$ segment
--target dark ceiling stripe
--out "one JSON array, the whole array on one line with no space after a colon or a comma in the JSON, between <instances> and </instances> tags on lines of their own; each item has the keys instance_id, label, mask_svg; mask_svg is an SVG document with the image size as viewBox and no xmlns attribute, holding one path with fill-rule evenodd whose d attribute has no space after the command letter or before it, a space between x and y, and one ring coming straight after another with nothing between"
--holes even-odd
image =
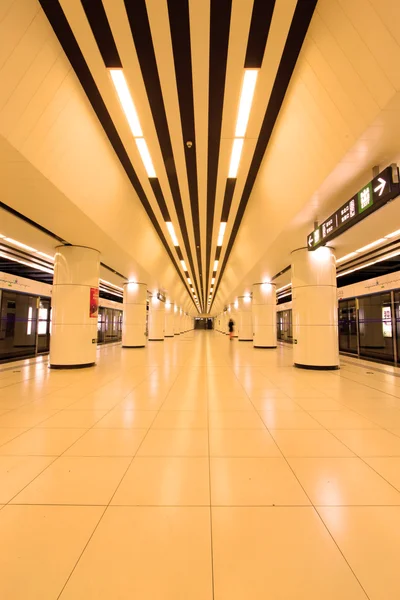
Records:
<instances>
[{"instance_id":1,"label":"dark ceiling stripe","mask_svg":"<svg viewBox=\"0 0 400 600\"><path fill-rule=\"evenodd\" d=\"M158 178L150 178L149 180L155 196L159 205L162 215L162 216L165 221L170 221L170 217L166 202L164 197L162 191Z\"/></svg>"},{"instance_id":2,"label":"dark ceiling stripe","mask_svg":"<svg viewBox=\"0 0 400 600\"><path fill-rule=\"evenodd\" d=\"M275 0L254 0L250 29L244 67L247 68L260 68L262 64L267 40L269 32L275 4Z\"/></svg>"},{"instance_id":3,"label":"dark ceiling stripe","mask_svg":"<svg viewBox=\"0 0 400 600\"><path fill-rule=\"evenodd\" d=\"M229 215L230 210L233 196L236 184L236 178L227 178L226 183L224 196L222 212L221 217L221 222L227 222Z\"/></svg>"},{"instance_id":4,"label":"dark ceiling stripe","mask_svg":"<svg viewBox=\"0 0 400 600\"><path fill-rule=\"evenodd\" d=\"M145 0L124 0L126 10L147 94L162 154L177 215L185 247L198 295L199 295L196 274L193 261L188 233L177 174L166 113L156 59Z\"/></svg>"},{"instance_id":5,"label":"dark ceiling stripe","mask_svg":"<svg viewBox=\"0 0 400 600\"><path fill-rule=\"evenodd\" d=\"M210 269L210 262L217 181L224 96L231 14L231 0L211 0L210 13L210 37L209 60L209 103L208 136L207 191L206 253L206 278L204 284L207 292Z\"/></svg>"},{"instance_id":6,"label":"dark ceiling stripe","mask_svg":"<svg viewBox=\"0 0 400 600\"><path fill-rule=\"evenodd\" d=\"M99 49L100 53L107 68L122 68L122 64L118 52L106 14L102 1L103 0L80 0Z\"/></svg>"},{"instance_id":7,"label":"dark ceiling stripe","mask_svg":"<svg viewBox=\"0 0 400 600\"><path fill-rule=\"evenodd\" d=\"M235 240L255 181L282 105L299 55L318 0L298 0L273 87L249 171L224 258L221 267L214 297L215 297Z\"/></svg>"},{"instance_id":8,"label":"dark ceiling stripe","mask_svg":"<svg viewBox=\"0 0 400 600\"><path fill-rule=\"evenodd\" d=\"M141 202L161 241L192 301L193 301L186 281L178 265L142 187L123 144L83 55L58 0L39 0L41 6L83 88L111 144Z\"/></svg>"},{"instance_id":9,"label":"dark ceiling stripe","mask_svg":"<svg viewBox=\"0 0 400 600\"><path fill-rule=\"evenodd\" d=\"M177 87L182 129L188 183L190 198L197 260L200 278L201 299L204 293L203 288L200 223L198 189L198 180L196 154L195 120L194 111L193 79L191 53L190 21L188 0L168 0L168 9Z\"/></svg>"}]
</instances>

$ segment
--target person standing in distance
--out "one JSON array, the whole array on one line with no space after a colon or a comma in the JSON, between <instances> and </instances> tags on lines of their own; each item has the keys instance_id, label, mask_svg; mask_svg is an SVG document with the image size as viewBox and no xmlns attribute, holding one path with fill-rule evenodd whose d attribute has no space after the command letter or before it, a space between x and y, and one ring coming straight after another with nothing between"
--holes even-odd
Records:
<instances>
[{"instance_id":1,"label":"person standing in distance","mask_svg":"<svg viewBox=\"0 0 400 600\"><path fill-rule=\"evenodd\" d=\"M229 333L229 337L231 341L233 339L234 327L234 322L232 318L230 318L228 323Z\"/></svg>"}]
</instances>

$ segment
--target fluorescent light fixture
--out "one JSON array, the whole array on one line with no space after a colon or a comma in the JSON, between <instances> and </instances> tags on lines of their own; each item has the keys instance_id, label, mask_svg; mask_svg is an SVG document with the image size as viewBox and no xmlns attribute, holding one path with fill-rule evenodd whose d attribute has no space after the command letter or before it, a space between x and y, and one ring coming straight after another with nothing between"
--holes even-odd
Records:
<instances>
[{"instance_id":1,"label":"fluorescent light fixture","mask_svg":"<svg viewBox=\"0 0 400 600\"><path fill-rule=\"evenodd\" d=\"M381 238L379 239L374 241L361 248L356 251L357 253L361 253L366 251L379 245L385 241L385 238Z\"/></svg>"},{"instance_id":2,"label":"fluorescent light fixture","mask_svg":"<svg viewBox=\"0 0 400 600\"><path fill-rule=\"evenodd\" d=\"M220 225L218 237L217 244L218 247L222 246L223 242L224 235L227 223L225 222L221 222Z\"/></svg>"},{"instance_id":3,"label":"fluorescent light fixture","mask_svg":"<svg viewBox=\"0 0 400 600\"><path fill-rule=\"evenodd\" d=\"M6 253L4 252L0 252L0 256L17 263L25 265L47 273L52 274L54 273L54 270L40 265L35 263L33 263L12 257Z\"/></svg>"},{"instance_id":4,"label":"fluorescent light fixture","mask_svg":"<svg viewBox=\"0 0 400 600\"><path fill-rule=\"evenodd\" d=\"M135 140L141 157L146 170L147 174L149 178L155 178L156 176L155 170L152 161L146 142L144 138L136 138Z\"/></svg>"},{"instance_id":5,"label":"fluorescent light fixture","mask_svg":"<svg viewBox=\"0 0 400 600\"><path fill-rule=\"evenodd\" d=\"M191 285L191 279L189 278L187 278L188 283Z\"/></svg>"},{"instance_id":6,"label":"fluorescent light fixture","mask_svg":"<svg viewBox=\"0 0 400 600\"><path fill-rule=\"evenodd\" d=\"M336 263L340 263L351 258L355 256L357 256L357 252L352 252L336 260Z\"/></svg>"},{"instance_id":7,"label":"fluorescent light fixture","mask_svg":"<svg viewBox=\"0 0 400 600\"><path fill-rule=\"evenodd\" d=\"M214 285L215 281L215 277L213 277L211 281L211 284Z\"/></svg>"},{"instance_id":8,"label":"fluorescent light fixture","mask_svg":"<svg viewBox=\"0 0 400 600\"><path fill-rule=\"evenodd\" d=\"M235 137L244 137L246 132L247 127L252 103L257 79L258 74L258 70L253 69L249 69L245 71L242 87L235 133Z\"/></svg>"},{"instance_id":9,"label":"fluorescent light fixture","mask_svg":"<svg viewBox=\"0 0 400 600\"><path fill-rule=\"evenodd\" d=\"M214 261L213 271L216 271L218 267L219 261L217 260Z\"/></svg>"},{"instance_id":10,"label":"fluorescent light fixture","mask_svg":"<svg viewBox=\"0 0 400 600\"><path fill-rule=\"evenodd\" d=\"M400 229L398 230L397 230L385 236L385 237L390 239L390 238L398 236L400 236ZM0 237L2 237L1 235Z\"/></svg>"},{"instance_id":11,"label":"fluorescent light fixture","mask_svg":"<svg viewBox=\"0 0 400 600\"><path fill-rule=\"evenodd\" d=\"M287 284L281 287L276 290L278 292L288 288L292 286L292 284L290 283Z\"/></svg>"},{"instance_id":12,"label":"fluorescent light fixture","mask_svg":"<svg viewBox=\"0 0 400 600\"><path fill-rule=\"evenodd\" d=\"M120 101L122 107L130 127L132 133L134 137L142 137L143 135L139 120L127 83L123 71L120 69L110 69L109 71Z\"/></svg>"},{"instance_id":13,"label":"fluorescent light fixture","mask_svg":"<svg viewBox=\"0 0 400 600\"><path fill-rule=\"evenodd\" d=\"M173 226L172 222L166 222L166 225L171 237L174 246L179 246L179 243L174 230L174 226Z\"/></svg>"},{"instance_id":14,"label":"fluorescent light fixture","mask_svg":"<svg viewBox=\"0 0 400 600\"><path fill-rule=\"evenodd\" d=\"M182 267L184 271L187 271L186 265L184 260L179 261L181 262Z\"/></svg>"},{"instance_id":15,"label":"fluorescent light fixture","mask_svg":"<svg viewBox=\"0 0 400 600\"><path fill-rule=\"evenodd\" d=\"M36 251L37 254L46 258L52 261L54 261L54 256L49 255L45 253L38 251Z\"/></svg>"},{"instance_id":16,"label":"fluorescent light fixture","mask_svg":"<svg viewBox=\"0 0 400 600\"><path fill-rule=\"evenodd\" d=\"M121 291L123 291L123 287L121 287L106 280L100 278L99 281L101 283L108 285L117 289ZM132 284L136 285L137 283L133 281L129 281L128 284L128 285Z\"/></svg>"},{"instance_id":17,"label":"fluorescent light fixture","mask_svg":"<svg viewBox=\"0 0 400 600\"><path fill-rule=\"evenodd\" d=\"M6 237L3 239L11 244L26 250L31 251L36 253L37 252L36 249L33 248L27 245L17 241L11 238Z\"/></svg>"},{"instance_id":18,"label":"fluorescent light fixture","mask_svg":"<svg viewBox=\"0 0 400 600\"><path fill-rule=\"evenodd\" d=\"M233 143L230 163L228 175L229 178L236 178L238 170L244 141L243 138L236 138Z\"/></svg>"}]
</instances>

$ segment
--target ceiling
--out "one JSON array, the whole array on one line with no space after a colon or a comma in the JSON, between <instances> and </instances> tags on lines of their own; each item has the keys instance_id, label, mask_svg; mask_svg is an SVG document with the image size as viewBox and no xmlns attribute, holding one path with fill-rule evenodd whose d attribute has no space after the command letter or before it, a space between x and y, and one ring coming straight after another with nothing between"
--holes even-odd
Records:
<instances>
[{"instance_id":1,"label":"ceiling","mask_svg":"<svg viewBox=\"0 0 400 600\"><path fill-rule=\"evenodd\" d=\"M268 279L290 264L290 251L303 245L315 219L323 220L369 179L373 165L385 166L397 160L400 117L400 4L392 0L50 0L3 0L0 8L0 233L4 233L49 252L61 241L99 248L108 280L118 285L126 278L148 282L149 289L163 290L185 310L216 313L257 282ZM257 80L237 175L228 177L245 69L257 69ZM110 69L122 69L155 170L149 177L113 83ZM372 235L370 227L358 225L352 239L359 246ZM227 223L222 246L216 246L221 221ZM172 222L179 245L174 245L166 223ZM345 242L342 254L350 250Z\"/></svg>"}]
</instances>

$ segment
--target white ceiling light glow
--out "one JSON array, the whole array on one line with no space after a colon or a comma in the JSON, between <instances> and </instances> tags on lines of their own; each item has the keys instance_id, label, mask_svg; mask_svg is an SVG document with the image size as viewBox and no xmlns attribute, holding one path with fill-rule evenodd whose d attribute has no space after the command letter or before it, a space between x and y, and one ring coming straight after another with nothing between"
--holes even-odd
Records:
<instances>
[{"instance_id":1,"label":"white ceiling light glow","mask_svg":"<svg viewBox=\"0 0 400 600\"><path fill-rule=\"evenodd\" d=\"M5 237L4 240L5 241L11 244L26 250L37 253L35 252L38 252L33 248L27 245L17 241L11 238Z\"/></svg>"},{"instance_id":2,"label":"white ceiling light glow","mask_svg":"<svg viewBox=\"0 0 400 600\"><path fill-rule=\"evenodd\" d=\"M119 69L110 69L110 74L124 112L134 137L142 137L143 135L138 116L129 90L123 71Z\"/></svg>"},{"instance_id":3,"label":"white ceiling light glow","mask_svg":"<svg viewBox=\"0 0 400 600\"><path fill-rule=\"evenodd\" d=\"M213 271L215 272L217 270L219 262L220 261L216 260L214 262Z\"/></svg>"},{"instance_id":4,"label":"white ceiling light glow","mask_svg":"<svg viewBox=\"0 0 400 600\"><path fill-rule=\"evenodd\" d=\"M228 176L230 178L236 178L238 172L243 145L244 141L243 138L236 138L233 143L231 156L229 169Z\"/></svg>"},{"instance_id":5,"label":"white ceiling light glow","mask_svg":"<svg viewBox=\"0 0 400 600\"><path fill-rule=\"evenodd\" d=\"M227 223L226 222L222 222L221 221L218 235L217 246L222 246L223 242L223 240Z\"/></svg>"},{"instance_id":6,"label":"white ceiling light glow","mask_svg":"<svg viewBox=\"0 0 400 600\"><path fill-rule=\"evenodd\" d=\"M166 222L166 225L172 240L174 246L179 246L179 243L175 233L174 227L172 223L173 222Z\"/></svg>"},{"instance_id":7,"label":"white ceiling light glow","mask_svg":"<svg viewBox=\"0 0 400 600\"><path fill-rule=\"evenodd\" d=\"M246 132L251 108L256 84L258 74L258 70L253 69L245 70L245 72L242 87L237 120L235 133L235 137L244 137Z\"/></svg>"},{"instance_id":8,"label":"white ceiling light glow","mask_svg":"<svg viewBox=\"0 0 400 600\"><path fill-rule=\"evenodd\" d=\"M184 260L179 261L181 262L182 267L184 271L187 271L187 268Z\"/></svg>"},{"instance_id":9,"label":"white ceiling light glow","mask_svg":"<svg viewBox=\"0 0 400 600\"><path fill-rule=\"evenodd\" d=\"M357 253L361 253L373 248L382 243L386 241L386 238L381 238L361 248L356 251Z\"/></svg>"},{"instance_id":10,"label":"white ceiling light glow","mask_svg":"<svg viewBox=\"0 0 400 600\"><path fill-rule=\"evenodd\" d=\"M215 277L213 277L211 281L211 284L214 285L215 281Z\"/></svg>"},{"instance_id":11,"label":"white ceiling light glow","mask_svg":"<svg viewBox=\"0 0 400 600\"><path fill-rule=\"evenodd\" d=\"M337 264L344 261L349 259L357 255L357 252L352 252L336 260L336 262Z\"/></svg>"},{"instance_id":12,"label":"white ceiling light glow","mask_svg":"<svg viewBox=\"0 0 400 600\"><path fill-rule=\"evenodd\" d=\"M156 176L155 170L152 161L146 142L144 138L136 138L135 141L144 165L147 174L149 178L155 178Z\"/></svg>"}]
</instances>

